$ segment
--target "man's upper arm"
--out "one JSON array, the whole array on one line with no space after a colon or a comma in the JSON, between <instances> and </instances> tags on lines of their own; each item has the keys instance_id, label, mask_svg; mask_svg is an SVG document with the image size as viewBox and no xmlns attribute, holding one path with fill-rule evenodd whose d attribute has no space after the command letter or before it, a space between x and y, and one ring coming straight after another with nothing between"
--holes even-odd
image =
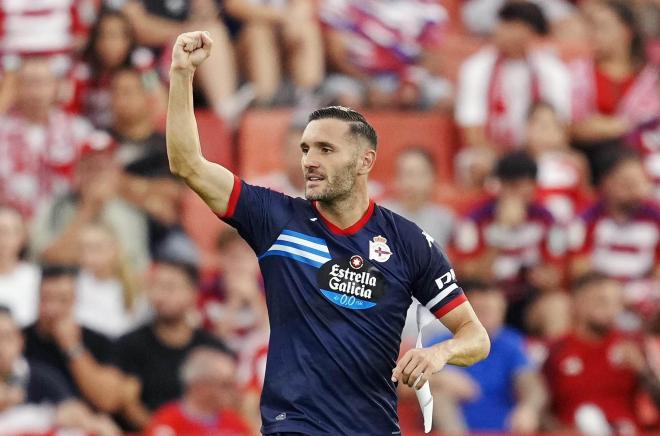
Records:
<instances>
[{"instance_id":1,"label":"man's upper arm","mask_svg":"<svg viewBox=\"0 0 660 436\"><path fill-rule=\"evenodd\" d=\"M218 164L202 158L201 162L192 169L184 178L187 185L200 196L213 212L219 215L225 215L227 212L230 198L235 187L235 176L229 170Z\"/></svg>"},{"instance_id":2,"label":"man's upper arm","mask_svg":"<svg viewBox=\"0 0 660 436\"><path fill-rule=\"evenodd\" d=\"M420 235L414 242L413 252L411 258L417 268L416 277L412 284L413 296L437 317L441 318L467 300L462 290L456 281L456 277L453 269L443 252L430 236L423 234L420 229Z\"/></svg>"},{"instance_id":3,"label":"man's upper arm","mask_svg":"<svg viewBox=\"0 0 660 436\"><path fill-rule=\"evenodd\" d=\"M230 197L224 214L217 214L220 218L236 229L256 253L260 255L270 247L284 227L294 214L294 199L281 193L265 188L248 184L235 177Z\"/></svg>"}]
</instances>

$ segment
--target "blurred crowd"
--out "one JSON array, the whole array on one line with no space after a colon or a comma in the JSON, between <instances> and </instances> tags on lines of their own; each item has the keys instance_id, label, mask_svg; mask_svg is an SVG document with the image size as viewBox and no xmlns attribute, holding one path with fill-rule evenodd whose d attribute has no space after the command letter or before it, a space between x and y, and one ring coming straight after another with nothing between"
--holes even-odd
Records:
<instances>
[{"instance_id":1,"label":"blurred crowd","mask_svg":"<svg viewBox=\"0 0 660 436\"><path fill-rule=\"evenodd\" d=\"M394 172L370 187L377 202L417 223L449 254L464 290L492 339L491 357L470 368L448 368L434 377L435 427L438 433L461 434L478 431L531 433L576 430L595 435L660 432L660 1L644 0L0 0L0 433L51 433L63 428L84 434L115 435L127 432L154 435L254 435L260 429L259 396L263 383L269 336L265 297L256 257L235 231L223 226L211 236L184 223L191 193L169 172L164 133L171 45L180 32L206 29L213 39L213 54L195 75L195 109L227 132L238 158L244 119L249 113L288 110L287 134L260 145L261 156L276 156L281 165L247 181L293 195L304 195L298 142L309 110L336 103L369 111L451 119L456 138L429 138L429 144L451 145L452 162L438 162L435 146L413 143L394 154L381 146L378 155L394 161ZM422 421L413 391L400 388L400 411L403 434L421 433ZM413 347L417 334L413 302L401 347ZM426 327L423 341L429 345L448 338L440 325Z\"/></svg>"}]
</instances>

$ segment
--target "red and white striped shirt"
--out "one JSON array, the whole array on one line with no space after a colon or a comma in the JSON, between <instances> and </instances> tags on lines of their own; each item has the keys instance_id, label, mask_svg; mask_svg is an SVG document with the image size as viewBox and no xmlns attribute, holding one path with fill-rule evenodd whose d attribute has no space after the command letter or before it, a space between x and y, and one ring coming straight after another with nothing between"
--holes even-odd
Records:
<instances>
[{"instance_id":1,"label":"red and white striped shirt","mask_svg":"<svg viewBox=\"0 0 660 436\"><path fill-rule=\"evenodd\" d=\"M7 202L18 209L28 218L32 216L41 201L51 196L61 194L70 189L75 165L81 153L87 148L97 150L109 147L112 143L110 136L103 132L95 130L86 119L57 110L53 110L46 125L33 124L18 114L14 113L0 117L0 193L0 201Z\"/></svg>"},{"instance_id":2,"label":"red and white striped shirt","mask_svg":"<svg viewBox=\"0 0 660 436\"><path fill-rule=\"evenodd\" d=\"M455 242L456 253L461 257L467 259L482 255L490 248L496 248L498 253L493 265L492 271L496 279L504 285L511 284L518 284L524 280L522 276L525 269L533 267L543 263L553 263L561 259L565 253L565 246L560 227L556 224L550 212L538 204L534 203L528 207L526 222L514 228L507 228L497 223L496 216L497 200L493 199L471 212L458 227Z\"/></svg>"},{"instance_id":3,"label":"red and white striped shirt","mask_svg":"<svg viewBox=\"0 0 660 436\"><path fill-rule=\"evenodd\" d=\"M616 221L609 213L603 204L599 203L593 206L580 218L571 225L569 233L570 248L573 256L589 255L593 269L610 277L626 282L647 278L651 273L660 260L660 209L649 202L638 209L636 213L625 222Z\"/></svg>"},{"instance_id":4,"label":"red and white striped shirt","mask_svg":"<svg viewBox=\"0 0 660 436\"><path fill-rule=\"evenodd\" d=\"M95 20L99 4L99 0L0 0L0 53L20 55L31 54L61 54L70 52L74 47L75 36L84 35Z\"/></svg>"}]
</instances>

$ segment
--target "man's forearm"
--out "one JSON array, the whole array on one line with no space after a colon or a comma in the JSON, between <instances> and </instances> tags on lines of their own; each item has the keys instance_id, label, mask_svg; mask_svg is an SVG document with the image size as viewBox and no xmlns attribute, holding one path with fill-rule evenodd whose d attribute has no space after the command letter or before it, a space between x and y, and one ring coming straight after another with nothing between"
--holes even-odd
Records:
<instances>
[{"instance_id":1,"label":"man's forearm","mask_svg":"<svg viewBox=\"0 0 660 436\"><path fill-rule=\"evenodd\" d=\"M477 322L472 321L468 321L459 328L455 333L453 338L435 345L443 355L447 356L447 363L452 365L461 366L469 366L486 358L490 350L490 341L485 329Z\"/></svg>"},{"instance_id":2,"label":"man's forearm","mask_svg":"<svg viewBox=\"0 0 660 436\"><path fill-rule=\"evenodd\" d=\"M111 368L102 366L97 363L89 352L84 353L71 359L69 363L69 367L77 386L85 398L93 405L100 410L105 412L112 413L116 412L121 406L121 391L122 377L119 372Z\"/></svg>"},{"instance_id":3,"label":"man's forearm","mask_svg":"<svg viewBox=\"0 0 660 436\"><path fill-rule=\"evenodd\" d=\"M185 178L195 171L196 167L200 165L202 160L201 149L194 113L192 91L193 71L173 70L170 77L170 89L166 128L167 146L167 152L171 171L176 175Z\"/></svg>"},{"instance_id":4,"label":"man's forearm","mask_svg":"<svg viewBox=\"0 0 660 436\"><path fill-rule=\"evenodd\" d=\"M523 371L516 376L515 384L518 400L518 405L527 407L539 413L545 406L548 400L548 395L543 382L539 374L530 370L531 371Z\"/></svg>"}]
</instances>

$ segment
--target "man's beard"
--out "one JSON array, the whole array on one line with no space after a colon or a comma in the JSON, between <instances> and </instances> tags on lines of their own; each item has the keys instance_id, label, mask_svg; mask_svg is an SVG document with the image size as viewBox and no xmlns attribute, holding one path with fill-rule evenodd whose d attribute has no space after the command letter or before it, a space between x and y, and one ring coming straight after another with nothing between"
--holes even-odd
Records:
<instances>
[{"instance_id":1,"label":"man's beard","mask_svg":"<svg viewBox=\"0 0 660 436\"><path fill-rule=\"evenodd\" d=\"M326 176L325 180L326 184L323 190L320 192L309 193L307 189L307 185L305 185L305 198L311 201L318 201L324 203L331 203L337 200L348 196L353 190L355 183L355 174L356 162L352 162L351 164L344 167L335 175L331 177Z\"/></svg>"},{"instance_id":2,"label":"man's beard","mask_svg":"<svg viewBox=\"0 0 660 436\"><path fill-rule=\"evenodd\" d=\"M642 202L637 200L630 200L632 201L628 201L619 203L618 207L619 211L626 214L627 215L632 215L636 212L638 211L642 204Z\"/></svg>"},{"instance_id":3,"label":"man's beard","mask_svg":"<svg viewBox=\"0 0 660 436\"><path fill-rule=\"evenodd\" d=\"M588 330L593 334L601 338L607 335L612 329L612 325L608 323L604 323L592 321L588 321L586 324Z\"/></svg>"}]
</instances>

